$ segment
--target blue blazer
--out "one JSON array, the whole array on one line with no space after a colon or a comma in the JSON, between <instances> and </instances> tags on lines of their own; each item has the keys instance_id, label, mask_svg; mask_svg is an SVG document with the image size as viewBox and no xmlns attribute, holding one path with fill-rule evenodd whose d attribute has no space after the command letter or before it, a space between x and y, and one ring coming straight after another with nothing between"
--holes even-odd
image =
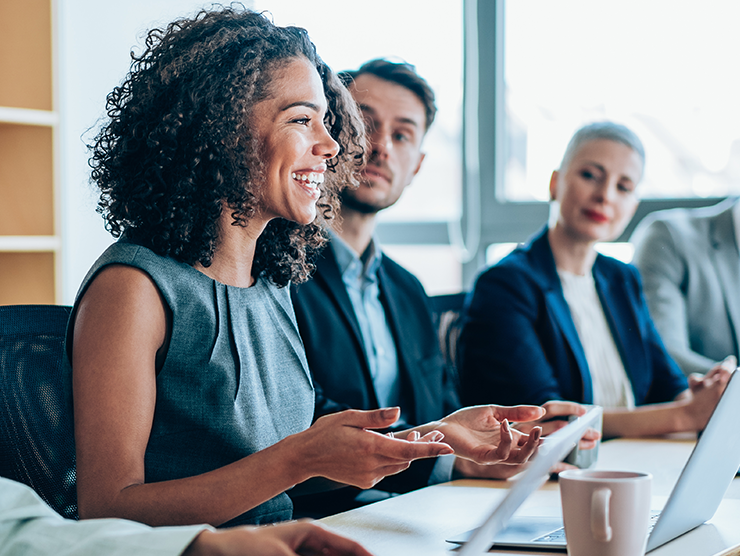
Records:
<instances>
[{"instance_id":1,"label":"blue blazer","mask_svg":"<svg viewBox=\"0 0 740 556\"><path fill-rule=\"evenodd\" d=\"M593 403L592 380L584 352L564 296L545 227L526 244L480 275L467 300L459 346L461 397L464 404L496 403L510 405L524 403L541 404L549 400L560 399L586 403ZM666 351L649 315L637 270L633 267L606 256L598 255L593 267L595 285L633 390L637 405L670 401L687 388L686 379Z\"/></svg>"}]
</instances>

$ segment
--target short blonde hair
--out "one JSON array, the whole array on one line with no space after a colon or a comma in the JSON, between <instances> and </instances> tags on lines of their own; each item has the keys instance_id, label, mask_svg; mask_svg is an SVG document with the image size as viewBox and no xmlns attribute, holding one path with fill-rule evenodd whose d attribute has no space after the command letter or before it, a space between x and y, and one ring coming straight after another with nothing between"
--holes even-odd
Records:
<instances>
[{"instance_id":1,"label":"short blonde hair","mask_svg":"<svg viewBox=\"0 0 740 556\"><path fill-rule=\"evenodd\" d=\"M605 139L623 144L635 151L640 157L643 167L645 163L645 153L643 145L638 136L626 126L609 121L604 121L588 124L580 128L571 138L566 148L559 170L562 171L569 165L575 154L581 147L582 145L591 141Z\"/></svg>"}]
</instances>

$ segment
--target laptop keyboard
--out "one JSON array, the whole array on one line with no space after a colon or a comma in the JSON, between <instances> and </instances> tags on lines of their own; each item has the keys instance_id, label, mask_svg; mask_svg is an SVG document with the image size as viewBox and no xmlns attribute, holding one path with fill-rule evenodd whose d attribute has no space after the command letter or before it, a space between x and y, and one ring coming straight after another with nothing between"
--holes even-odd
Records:
<instances>
[{"instance_id":1,"label":"laptop keyboard","mask_svg":"<svg viewBox=\"0 0 740 556\"><path fill-rule=\"evenodd\" d=\"M564 526L558 529L540 537L536 538L533 542L538 543L545 543L564 544L566 543L565 532Z\"/></svg>"},{"instance_id":2,"label":"laptop keyboard","mask_svg":"<svg viewBox=\"0 0 740 556\"><path fill-rule=\"evenodd\" d=\"M540 537L536 538L533 542L537 543L558 544L566 544L565 530L564 527L558 529ZM648 528L648 536L652 531L660 515L660 512L653 512L650 517L650 522Z\"/></svg>"}]
</instances>

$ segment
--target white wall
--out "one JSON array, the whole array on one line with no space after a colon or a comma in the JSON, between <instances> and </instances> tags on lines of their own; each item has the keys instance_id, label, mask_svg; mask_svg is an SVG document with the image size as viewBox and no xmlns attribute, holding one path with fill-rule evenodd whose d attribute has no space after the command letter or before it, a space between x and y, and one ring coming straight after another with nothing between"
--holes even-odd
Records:
<instances>
[{"instance_id":1,"label":"white wall","mask_svg":"<svg viewBox=\"0 0 740 556\"><path fill-rule=\"evenodd\" d=\"M88 269L99 255L114 240L105 230L102 217L95 212L97 194L94 186L89 183L88 153L85 141L89 142L94 134L89 131L104 114L106 95L121 82L129 68L131 49L135 47L139 53L145 31L154 26L163 25L183 15L188 15L210 2L203 0L128 0L124 3L98 0L58 0L58 90L60 126L62 261L62 298L59 303L72 304L78 288Z\"/></svg>"}]
</instances>

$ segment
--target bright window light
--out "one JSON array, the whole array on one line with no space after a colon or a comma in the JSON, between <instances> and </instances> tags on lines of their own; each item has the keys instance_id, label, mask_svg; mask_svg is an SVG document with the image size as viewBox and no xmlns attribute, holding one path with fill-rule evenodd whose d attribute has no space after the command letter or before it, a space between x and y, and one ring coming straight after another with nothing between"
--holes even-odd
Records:
<instances>
[{"instance_id":1,"label":"bright window light","mask_svg":"<svg viewBox=\"0 0 740 556\"><path fill-rule=\"evenodd\" d=\"M425 138L424 149L427 155L419 173L396 205L380 214L381 221L446 221L458 219L461 211L462 45L462 0L376 0L371 3L349 2L345 0L324 0L320 2L303 0L253 0L253 9L269 11L279 26L296 25L306 29L324 61L336 71L358 68L365 61L380 57L406 61L416 66L417 70L429 83L436 95L438 111L434 124Z\"/></svg>"},{"instance_id":2,"label":"bright window light","mask_svg":"<svg viewBox=\"0 0 740 556\"><path fill-rule=\"evenodd\" d=\"M740 40L736 25L740 18L740 3L712 0L698 3L694 0L595 2L591 0L532 0L506 2L505 20L505 66L507 129L505 199L521 201L546 201L550 173L557 168L569 137L580 126L591 121L611 119L631 127L645 143L647 160L644 179L639 188L642 198L711 197L739 193L740 185L740 72L736 71Z\"/></svg>"}]
</instances>

